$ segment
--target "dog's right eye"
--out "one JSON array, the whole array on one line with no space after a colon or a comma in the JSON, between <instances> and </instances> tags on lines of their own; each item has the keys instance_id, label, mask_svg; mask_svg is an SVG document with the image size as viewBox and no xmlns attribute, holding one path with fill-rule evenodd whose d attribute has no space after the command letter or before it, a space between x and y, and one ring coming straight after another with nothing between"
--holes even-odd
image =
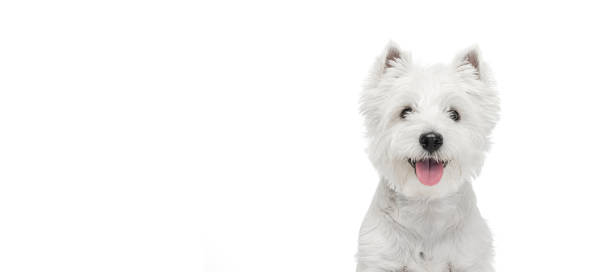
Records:
<instances>
[{"instance_id":1,"label":"dog's right eye","mask_svg":"<svg viewBox=\"0 0 612 272\"><path fill-rule=\"evenodd\" d=\"M407 117L407 115L408 115L413 112L413 109L411 107L407 107L403 109L400 115L401 118L403 119Z\"/></svg>"}]
</instances>

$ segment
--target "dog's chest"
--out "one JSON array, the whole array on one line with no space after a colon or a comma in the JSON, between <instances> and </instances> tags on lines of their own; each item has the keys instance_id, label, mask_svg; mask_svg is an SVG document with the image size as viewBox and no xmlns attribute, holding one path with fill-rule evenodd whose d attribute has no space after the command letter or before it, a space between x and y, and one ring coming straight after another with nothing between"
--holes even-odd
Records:
<instances>
[{"instance_id":1,"label":"dog's chest","mask_svg":"<svg viewBox=\"0 0 612 272\"><path fill-rule=\"evenodd\" d=\"M487 229L474 204L473 195L469 187L454 196L434 201L420 201L408 199L394 194L389 190L382 190L377 193L373 206L365 218L360 231L360 247L358 256L361 267L377 267L382 271L405 272L437 272L460 271L488 262L490 258L490 237Z\"/></svg>"},{"instance_id":2,"label":"dog's chest","mask_svg":"<svg viewBox=\"0 0 612 272\"><path fill-rule=\"evenodd\" d=\"M450 272L454 271L450 263L446 264L424 264L418 267L406 265L402 266L399 270L393 271L396 272Z\"/></svg>"},{"instance_id":3,"label":"dog's chest","mask_svg":"<svg viewBox=\"0 0 612 272\"><path fill-rule=\"evenodd\" d=\"M459 244L454 241L462 240L465 235L462 222L464 213L459 210L460 205L430 205L425 208L420 205L410 205L406 203L396 206L396 212L394 216L394 223L398 224L394 230L396 233L394 242L400 245L396 250L395 254L402 257L398 259L399 263L399 271L403 271L418 272L422 271L433 272L445 272L452 271L453 263L458 251L462 251Z\"/></svg>"},{"instance_id":4,"label":"dog's chest","mask_svg":"<svg viewBox=\"0 0 612 272\"><path fill-rule=\"evenodd\" d=\"M422 238L417 240L409 239L403 239L403 241L397 241L404 245L396 248L395 256L402 256L397 259L397 272L447 272L452 271L453 253L456 249L451 242L441 241L431 241Z\"/></svg>"}]
</instances>

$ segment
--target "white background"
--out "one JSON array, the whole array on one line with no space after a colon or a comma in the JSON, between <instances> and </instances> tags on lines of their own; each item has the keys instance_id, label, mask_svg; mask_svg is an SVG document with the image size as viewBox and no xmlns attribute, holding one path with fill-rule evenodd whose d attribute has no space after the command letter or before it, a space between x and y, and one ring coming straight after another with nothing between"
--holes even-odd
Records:
<instances>
[{"instance_id":1,"label":"white background","mask_svg":"<svg viewBox=\"0 0 612 272\"><path fill-rule=\"evenodd\" d=\"M363 122L357 110L360 89L374 58L391 38L424 63L447 62L461 49L477 42L495 72L502 100L502 118L493 136L495 142L480 178L474 182L481 209L495 236L497 271L606 271L610 269L611 219L610 140L612 52L610 7L585 1L576 4L521 2L403 2L259 1L3 1L0 5L0 271L353 271L359 225L377 185L377 174L366 158Z\"/></svg>"}]
</instances>

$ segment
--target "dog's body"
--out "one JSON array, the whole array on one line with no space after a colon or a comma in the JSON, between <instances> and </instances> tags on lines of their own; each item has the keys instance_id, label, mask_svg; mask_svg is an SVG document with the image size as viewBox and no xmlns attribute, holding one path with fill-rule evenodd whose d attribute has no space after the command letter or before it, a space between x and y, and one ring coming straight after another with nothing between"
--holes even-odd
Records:
<instances>
[{"instance_id":1,"label":"dog's body","mask_svg":"<svg viewBox=\"0 0 612 272\"><path fill-rule=\"evenodd\" d=\"M471 181L479 173L489 146L489 136L498 118L499 104L491 76L477 49L473 48L463 52L449 65L422 67L413 64L410 57L391 43L375 64L363 93L361 109L366 119L366 125L370 142L368 150L371 160L381 175L380 183L372 203L360 230L357 272L429 271L436 272L459 271L473 272L482 271L493 271L491 235L477 208Z\"/></svg>"}]
</instances>

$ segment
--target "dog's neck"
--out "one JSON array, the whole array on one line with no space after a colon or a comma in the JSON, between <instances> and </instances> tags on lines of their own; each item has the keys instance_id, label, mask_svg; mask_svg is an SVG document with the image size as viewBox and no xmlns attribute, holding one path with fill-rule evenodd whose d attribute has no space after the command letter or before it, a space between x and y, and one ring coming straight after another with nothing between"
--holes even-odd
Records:
<instances>
[{"instance_id":1,"label":"dog's neck","mask_svg":"<svg viewBox=\"0 0 612 272\"><path fill-rule=\"evenodd\" d=\"M375 201L376 207L385 214L388 219L394 223L399 225L408 231L420 236L438 235L452 229L457 228L464 218L478 213L475 196L470 182L465 182L458 191L445 197L436 199L410 198L390 188L385 180L381 180Z\"/></svg>"}]
</instances>

